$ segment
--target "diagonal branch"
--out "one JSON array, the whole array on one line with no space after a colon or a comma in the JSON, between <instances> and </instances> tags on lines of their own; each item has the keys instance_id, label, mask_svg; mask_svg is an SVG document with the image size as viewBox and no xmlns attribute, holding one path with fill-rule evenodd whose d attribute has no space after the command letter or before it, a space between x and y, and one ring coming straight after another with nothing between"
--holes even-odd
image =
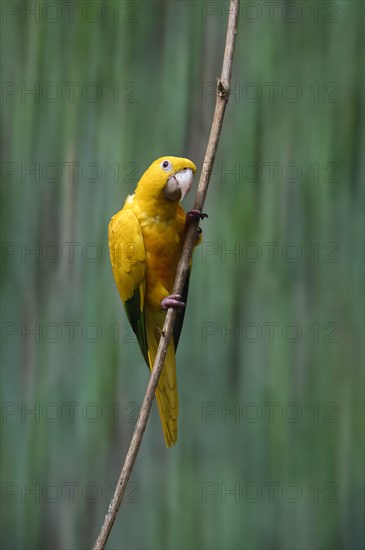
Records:
<instances>
[{"instance_id":1,"label":"diagonal branch","mask_svg":"<svg viewBox=\"0 0 365 550\"><path fill-rule=\"evenodd\" d=\"M159 345L153 368L139 415L132 438L119 479L100 532L93 550L102 550L105 546L118 512L133 467L137 456L145 429L160 375L163 367L177 312L170 307L167 312ZM231 76L239 7L239 0L230 0L229 16L227 29L225 49L221 76L217 83L217 92L214 116L194 205L194 209L202 211L210 179L219 140L225 111L229 96ZM173 293L182 295L184 285L190 266L190 261L194 245L196 241L199 220L193 219L188 227L186 237L177 271Z\"/></svg>"}]
</instances>

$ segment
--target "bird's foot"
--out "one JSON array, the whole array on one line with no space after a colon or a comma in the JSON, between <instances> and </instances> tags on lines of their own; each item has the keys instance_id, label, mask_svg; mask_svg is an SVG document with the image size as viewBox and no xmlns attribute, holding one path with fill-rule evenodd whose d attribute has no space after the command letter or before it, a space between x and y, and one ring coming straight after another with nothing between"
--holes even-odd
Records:
<instances>
[{"instance_id":1,"label":"bird's foot","mask_svg":"<svg viewBox=\"0 0 365 550\"><path fill-rule=\"evenodd\" d=\"M204 213L197 209L193 209L189 211L188 211L186 215L186 224L194 220L203 220L204 218L208 218L208 214Z\"/></svg>"},{"instance_id":2,"label":"bird's foot","mask_svg":"<svg viewBox=\"0 0 365 550\"><path fill-rule=\"evenodd\" d=\"M186 305L181 296L177 294L172 294L162 299L161 304L162 309L167 310L168 308L172 308L180 310L185 308Z\"/></svg>"}]
</instances>

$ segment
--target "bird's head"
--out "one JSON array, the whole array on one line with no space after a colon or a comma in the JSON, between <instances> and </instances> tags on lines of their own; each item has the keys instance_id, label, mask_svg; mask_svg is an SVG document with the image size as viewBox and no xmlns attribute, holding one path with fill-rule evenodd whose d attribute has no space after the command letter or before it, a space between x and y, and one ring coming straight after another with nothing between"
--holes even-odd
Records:
<instances>
[{"instance_id":1,"label":"bird's head","mask_svg":"<svg viewBox=\"0 0 365 550\"><path fill-rule=\"evenodd\" d=\"M136 193L150 196L156 199L166 199L174 203L180 202L188 193L192 185L193 175L196 171L196 167L194 163L188 159L171 156L166 156L155 160L142 176L137 186Z\"/></svg>"}]
</instances>

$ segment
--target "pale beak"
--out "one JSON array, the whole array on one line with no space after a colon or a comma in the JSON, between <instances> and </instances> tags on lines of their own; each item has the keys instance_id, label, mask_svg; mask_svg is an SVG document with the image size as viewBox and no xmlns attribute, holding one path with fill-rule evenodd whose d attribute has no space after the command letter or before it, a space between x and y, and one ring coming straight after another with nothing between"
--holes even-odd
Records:
<instances>
[{"instance_id":1,"label":"pale beak","mask_svg":"<svg viewBox=\"0 0 365 550\"><path fill-rule=\"evenodd\" d=\"M172 201L181 201L187 194L190 190L192 185L193 177L193 172L191 168L186 168L171 176L168 180L163 191L165 197Z\"/></svg>"}]
</instances>

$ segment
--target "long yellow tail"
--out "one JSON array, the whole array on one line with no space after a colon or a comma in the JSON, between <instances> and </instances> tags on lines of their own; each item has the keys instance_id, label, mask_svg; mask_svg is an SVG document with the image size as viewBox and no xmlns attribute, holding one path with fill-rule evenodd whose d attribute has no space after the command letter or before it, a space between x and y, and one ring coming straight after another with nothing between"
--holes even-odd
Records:
<instances>
[{"instance_id":1,"label":"long yellow tail","mask_svg":"<svg viewBox=\"0 0 365 550\"><path fill-rule=\"evenodd\" d=\"M168 348L164 366L161 373L156 393L156 398L164 435L167 448L170 447L176 443L178 434L177 422L178 414L178 398L176 374L175 347L172 338ZM166 314L154 314L146 311L146 325L149 363L150 370L152 371L153 363L157 352L160 336L158 328L162 329L163 321Z\"/></svg>"}]
</instances>

